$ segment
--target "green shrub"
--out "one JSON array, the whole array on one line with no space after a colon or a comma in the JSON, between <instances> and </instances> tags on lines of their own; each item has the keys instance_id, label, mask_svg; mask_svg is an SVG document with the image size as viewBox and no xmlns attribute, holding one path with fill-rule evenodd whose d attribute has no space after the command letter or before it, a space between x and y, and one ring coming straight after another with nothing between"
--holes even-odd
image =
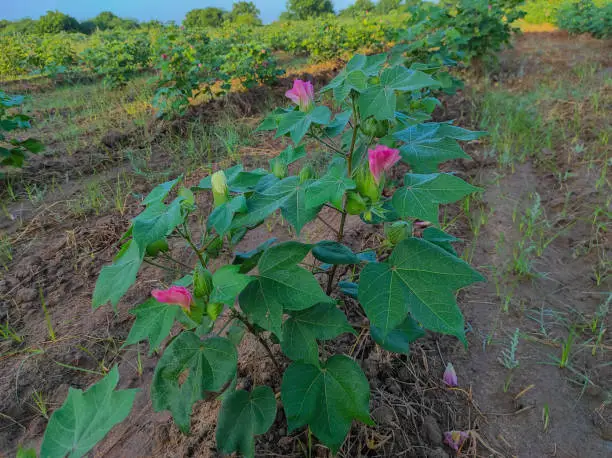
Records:
<instances>
[{"instance_id":1,"label":"green shrub","mask_svg":"<svg viewBox=\"0 0 612 458\"><path fill-rule=\"evenodd\" d=\"M557 16L557 25L572 34L576 34L589 33L595 37L604 39L612 37L612 1L598 7L592 0L580 0L576 2L566 2L560 6Z\"/></svg>"},{"instance_id":2,"label":"green shrub","mask_svg":"<svg viewBox=\"0 0 612 458\"><path fill-rule=\"evenodd\" d=\"M149 66L151 44L148 36L144 34L106 32L97 34L92 38L86 50L80 54L84 64L90 71L104 76L104 83L112 88L126 83L128 77Z\"/></svg>"},{"instance_id":3,"label":"green shrub","mask_svg":"<svg viewBox=\"0 0 612 458\"><path fill-rule=\"evenodd\" d=\"M24 163L27 152L36 154L43 150L43 146L41 142L31 138L23 139L8 136L8 133L17 130L30 128L30 117L20 113L14 113L14 109L19 107L23 103L24 97L19 95L15 96L9 96L0 90L0 167L7 166L21 168ZM4 175L0 170L0 177Z\"/></svg>"}]
</instances>

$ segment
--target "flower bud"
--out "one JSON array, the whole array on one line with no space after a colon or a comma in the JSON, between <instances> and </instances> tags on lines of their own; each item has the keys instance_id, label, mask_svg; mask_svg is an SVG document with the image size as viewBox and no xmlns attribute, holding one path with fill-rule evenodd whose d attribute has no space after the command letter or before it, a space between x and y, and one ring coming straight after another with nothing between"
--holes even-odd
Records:
<instances>
[{"instance_id":1,"label":"flower bud","mask_svg":"<svg viewBox=\"0 0 612 458\"><path fill-rule=\"evenodd\" d=\"M373 137L378 138L384 137L388 132L390 124L388 120L384 120L380 121L372 117L370 117L363 122L360 127L362 131L365 135Z\"/></svg>"},{"instance_id":2,"label":"flower bud","mask_svg":"<svg viewBox=\"0 0 612 458\"><path fill-rule=\"evenodd\" d=\"M215 321L216 319L222 311L224 307L222 303L210 303L206 305L206 312L208 316L209 316L211 320Z\"/></svg>"},{"instance_id":3,"label":"flower bud","mask_svg":"<svg viewBox=\"0 0 612 458\"><path fill-rule=\"evenodd\" d=\"M455 387L458 385L458 381L456 373L452 364L448 363L444 372L443 376L443 380L446 385L450 387Z\"/></svg>"},{"instance_id":4,"label":"flower bud","mask_svg":"<svg viewBox=\"0 0 612 458\"><path fill-rule=\"evenodd\" d=\"M311 110L314 106L314 88L311 82L296 79L291 90L288 90L285 94L285 96L298 105L300 111L307 112Z\"/></svg>"},{"instance_id":5,"label":"flower bud","mask_svg":"<svg viewBox=\"0 0 612 458\"><path fill-rule=\"evenodd\" d=\"M349 191L347 194L347 198L345 208L348 214L357 215L364 211L367 207L366 202L360 194L355 192Z\"/></svg>"},{"instance_id":6,"label":"flower bud","mask_svg":"<svg viewBox=\"0 0 612 458\"><path fill-rule=\"evenodd\" d=\"M314 172L313 167L308 164L309 165L306 165L300 170L299 175L300 185L309 179L310 179L314 177Z\"/></svg>"},{"instance_id":7,"label":"flower bud","mask_svg":"<svg viewBox=\"0 0 612 458\"><path fill-rule=\"evenodd\" d=\"M213 196L214 200L215 208L225 203L229 200L229 190L228 190L226 177L223 171L221 170L214 173L211 178Z\"/></svg>"},{"instance_id":8,"label":"flower bud","mask_svg":"<svg viewBox=\"0 0 612 458\"><path fill-rule=\"evenodd\" d=\"M279 160L275 160L273 163L272 168L272 172L277 178L282 179L286 177L288 172L287 166L283 162Z\"/></svg>"},{"instance_id":9,"label":"flower bud","mask_svg":"<svg viewBox=\"0 0 612 458\"><path fill-rule=\"evenodd\" d=\"M394 246L403 240L411 236L412 231L411 224L405 221L397 221L391 224L386 224L384 227L384 232L387 239L390 243Z\"/></svg>"},{"instance_id":10,"label":"flower bud","mask_svg":"<svg viewBox=\"0 0 612 458\"><path fill-rule=\"evenodd\" d=\"M357 189L361 196L369 198L373 202L378 202L380 195L380 190L378 185L374 177L366 167L360 167L356 174L355 181Z\"/></svg>"},{"instance_id":11,"label":"flower bud","mask_svg":"<svg viewBox=\"0 0 612 458\"><path fill-rule=\"evenodd\" d=\"M146 254L153 257L157 256L161 252L167 252L169 249L169 247L166 239L160 239L154 242L153 242L146 247Z\"/></svg>"},{"instance_id":12,"label":"flower bud","mask_svg":"<svg viewBox=\"0 0 612 458\"><path fill-rule=\"evenodd\" d=\"M198 265L195 270L193 276L194 295L198 298L207 297L210 295L213 289L213 285L212 274L205 268L200 265Z\"/></svg>"}]
</instances>

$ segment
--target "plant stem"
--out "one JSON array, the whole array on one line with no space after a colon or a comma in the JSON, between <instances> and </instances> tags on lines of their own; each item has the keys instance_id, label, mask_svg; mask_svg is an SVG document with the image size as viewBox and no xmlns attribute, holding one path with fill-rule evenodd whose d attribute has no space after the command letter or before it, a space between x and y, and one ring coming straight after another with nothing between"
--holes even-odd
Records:
<instances>
[{"instance_id":1,"label":"plant stem","mask_svg":"<svg viewBox=\"0 0 612 458\"><path fill-rule=\"evenodd\" d=\"M175 273L177 272L184 276L185 272L179 269L176 269L165 266L162 265L149 260L145 258L142 261L148 264L167 271Z\"/></svg>"},{"instance_id":2,"label":"plant stem","mask_svg":"<svg viewBox=\"0 0 612 458\"><path fill-rule=\"evenodd\" d=\"M347 157L347 174L349 178L352 176L352 158L356 143L359 125L357 118L357 116L354 97L352 100L353 110L355 117L355 124L353 131L350 148ZM337 234L337 241L341 243L343 241L344 231L347 214L345 206L346 204L346 197L343 204L343 212L341 216L340 225ZM331 293L334 279L338 265L334 265L330 272L326 292L327 296Z\"/></svg>"},{"instance_id":3,"label":"plant stem","mask_svg":"<svg viewBox=\"0 0 612 458\"><path fill-rule=\"evenodd\" d=\"M207 243L200 251L197 247L193 242L188 232L186 225L184 224L185 229L185 233L179 230L178 231L180 235L184 238L196 254L203 268L207 266L206 261L202 255L201 251L204 251L212 242Z\"/></svg>"},{"instance_id":4,"label":"plant stem","mask_svg":"<svg viewBox=\"0 0 612 458\"><path fill-rule=\"evenodd\" d=\"M276 367L280 375L282 375L282 370L280 365L276 359L270 348L268 344L261 335L261 334L257 332L251 324L246 317L236 310L232 310L232 315L243 323L249 332L254 335L265 349L268 355Z\"/></svg>"},{"instance_id":5,"label":"plant stem","mask_svg":"<svg viewBox=\"0 0 612 458\"><path fill-rule=\"evenodd\" d=\"M190 270L192 269L192 267L180 261L173 258L166 253L161 253L161 257L177 264Z\"/></svg>"},{"instance_id":6,"label":"plant stem","mask_svg":"<svg viewBox=\"0 0 612 458\"><path fill-rule=\"evenodd\" d=\"M342 154L342 151L335 146L327 142L315 134L311 133L310 136L329 148L330 149L337 153Z\"/></svg>"}]
</instances>

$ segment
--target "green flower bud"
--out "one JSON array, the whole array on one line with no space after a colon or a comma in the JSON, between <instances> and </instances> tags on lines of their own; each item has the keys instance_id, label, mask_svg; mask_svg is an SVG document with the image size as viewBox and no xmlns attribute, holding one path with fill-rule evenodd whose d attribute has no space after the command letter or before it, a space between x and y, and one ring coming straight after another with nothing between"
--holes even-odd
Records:
<instances>
[{"instance_id":1,"label":"green flower bud","mask_svg":"<svg viewBox=\"0 0 612 458\"><path fill-rule=\"evenodd\" d=\"M306 165L300 170L299 175L300 185L309 179L314 177L314 171L312 167L308 164L309 165Z\"/></svg>"},{"instance_id":2,"label":"green flower bud","mask_svg":"<svg viewBox=\"0 0 612 458\"><path fill-rule=\"evenodd\" d=\"M384 120L380 121L372 117L371 117L362 122L360 126L362 131L365 135L373 137L378 138L384 137L388 132L390 125L388 120Z\"/></svg>"},{"instance_id":3,"label":"green flower bud","mask_svg":"<svg viewBox=\"0 0 612 458\"><path fill-rule=\"evenodd\" d=\"M146 254L153 257L157 256L161 252L167 252L169 249L169 247L166 239L160 239L150 244L146 248Z\"/></svg>"},{"instance_id":4,"label":"green flower bud","mask_svg":"<svg viewBox=\"0 0 612 458\"><path fill-rule=\"evenodd\" d=\"M209 317L214 321L219 315L222 311L224 306L222 303L210 303L206 305L206 312Z\"/></svg>"},{"instance_id":5,"label":"green flower bud","mask_svg":"<svg viewBox=\"0 0 612 458\"><path fill-rule=\"evenodd\" d=\"M211 178L213 197L215 206L217 207L225 203L229 200L229 191L227 185L227 180L224 172L221 170L214 173Z\"/></svg>"},{"instance_id":6,"label":"green flower bud","mask_svg":"<svg viewBox=\"0 0 612 458\"><path fill-rule=\"evenodd\" d=\"M272 168L272 172L277 178L282 179L286 177L288 172L287 166L283 162L279 160L275 160L273 163Z\"/></svg>"},{"instance_id":7,"label":"green flower bud","mask_svg":"<svg viewBox=\"0 0 612 458\"><path fill-rule=\"evenodd\" d=\"M223 246L223 240L219 237L215 237L215 240L211 241L206 250L206 252L211 258L215 258L219 256L220 253ZM208 243L208 240L207 242L204 243Z\"/></svg>"},{"instance_id":8,"label":"green flower bud","mask_svg":"<svg viewBox=\"0 0 612 458\"><path fill-rule=\"evenodd\" d=\"M367 207L366 202L360 194L355 192L349 191L347 194L347 199L345 209L349 214L353 215L357 215L364 211Z\"/></svg>"},{"instance_id":9,"label":"green flower bud","mask_svg":"<svg viewBox=\"0 0 612 458\"><path fill-rule=\"evenodd\" d=\"M397 221L391 224L385 224L384 228L384 232L387 239L393 246L397 245L398 243L412 235L412 225L405 221Z\"/></svg>"},{"instance_id":10,"label":"green flower bud","mask_svg":"<svg viewBox=\"0 0 612 458\"><path fill-rule=\"evenodd\" d=\"M198 264L193 274L193 279L194 293L195 297L199 298L203 297L207 297L212 293L213 287L212 274L205 268Z\"/></svg>"},{"instance_id":11,"label":"green flower bud","mask_svg":"<svg viewBox=\"0 0 612 458\"><path fill-rule=\"evenodd\" d=\"M361 196L369 198L373 202L378 202L380 195L380 191L379 186L376 182L374 177L370 171L367 167L360 167L357 171L355 178L356 187Z\"/></svg>"}]
</instances>

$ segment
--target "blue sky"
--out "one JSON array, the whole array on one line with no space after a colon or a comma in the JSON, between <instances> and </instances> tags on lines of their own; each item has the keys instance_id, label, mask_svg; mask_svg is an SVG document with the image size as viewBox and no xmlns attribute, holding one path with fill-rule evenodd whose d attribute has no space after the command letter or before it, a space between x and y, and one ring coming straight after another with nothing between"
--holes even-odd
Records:
<instances>
[{"instance_id":1,"label":"blue sky","mask_svg":"<svg viewBox=\"0 0 612 458\"><path fill-rule=\"evenodd\" d=\"M192 9L213 6L221 7L230 10L233 2L229 0L0 0L0 19L6 19L13 20L28 17L36 19L48 10L59 10L81 20L90 18L102 11L111 11L119 16L133 18L144 21L154 19L162 21L174 20L179 22L183 19L186 12ZM266 22L274 21L285 8L286 0L253 0L260 10L262 19ZM332 0L337 11L346 7L354 2L354 0Z\"/></svg>"}]
</instances>

